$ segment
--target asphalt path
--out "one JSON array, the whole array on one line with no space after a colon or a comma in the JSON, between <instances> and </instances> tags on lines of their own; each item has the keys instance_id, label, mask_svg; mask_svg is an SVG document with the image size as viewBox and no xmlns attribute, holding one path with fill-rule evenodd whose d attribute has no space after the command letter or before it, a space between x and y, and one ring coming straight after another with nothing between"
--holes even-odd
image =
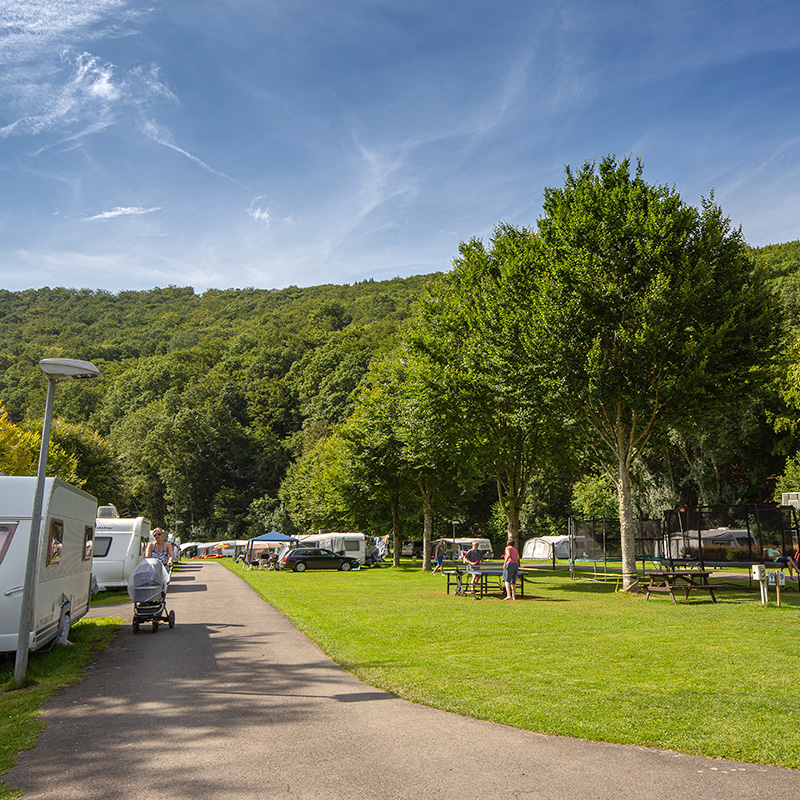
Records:
<instances>
[{"instance_id":1,"label":"asphalt path","mask_svg":"<svg viewBox=\"0 0 800 800\"><path fill-rule=\"evenodd\" d=\"M536 734L415 705L364 684L332 662L280 613L260 599L246 584L218 564L190 562L174 575L167 602L178 618L174 629L144 630L135 636L128 624L92 666L85 681L54 696L46 705L47 726L38 743L3 780L7 786L25 788L24 799L69 800L241 800L245 798L374 798L382 800L397 798L524 798L528 800L602 800L700 798L704 800L796 800L800 795L800 772L641 747L605 744ZM98 609L95 615L131 614L132 605Z\"/></svg>"}]
</instances>

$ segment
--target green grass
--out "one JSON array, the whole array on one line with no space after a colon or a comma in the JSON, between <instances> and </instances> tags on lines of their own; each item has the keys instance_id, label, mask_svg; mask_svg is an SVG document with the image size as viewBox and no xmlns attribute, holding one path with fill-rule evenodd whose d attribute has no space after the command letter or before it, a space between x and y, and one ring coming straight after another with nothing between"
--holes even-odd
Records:
<instances>
[{"instance_id":1,"label":"green grass","mask_svg":"<svg viewBox=\"0 0 800 800\"><path fill-rule=\"evenodd\" d=\"M44 723L40 718L41 705L55 691L83 680L86 666L95 658L98 651L108 645L121 624L121 620L110 618L97 618L89 620L81 620L72 627L68 638L74 646L58 646L49 651L31 653L28 662L26 685L22 688L13 689L14 653L0 655L0 775L4 774L17 762L20 752L34 747ZM0 786L0 800L10 800L21 796L21 791Z\"/></svg>"},{"instance_id":2,"label":"green grass","mask_svg":"<svg viewBox=\"0 0 800 800\"><path fill-rule=\"evenodd\" d=\"M125 602L130 602L130 598L126 589L118 590L106 590L92 596L91 601L91 607L96 607L109 605L113 605Z\"/></svg>"},{"instance_id":3,"label":"green grass","mask_svg":"<svg viewBox=\"0 0 800 800\"><path fill-rule=\"evenodd\" d=\"M718 593L716 605L705 592L673 604L667 595L635 596L614 592L614 584L573 582L567 573L538 569L524 601L510 603L488 598L478 601L445 594L445 580L410 566L343 573L309 572L302 574L245 570L228 562L225 566L243 578L292 621L338 663L368 683L418 703L534 731L595 740L662 747L691 753L800 768L800 714L795 703L797 679L796 638L800 621L800 596L795 590L782 592L782 608L776 607L774 587L770 591L770 605L762 609L758 589L746 586Z\"/></svg>"}]
</instances>

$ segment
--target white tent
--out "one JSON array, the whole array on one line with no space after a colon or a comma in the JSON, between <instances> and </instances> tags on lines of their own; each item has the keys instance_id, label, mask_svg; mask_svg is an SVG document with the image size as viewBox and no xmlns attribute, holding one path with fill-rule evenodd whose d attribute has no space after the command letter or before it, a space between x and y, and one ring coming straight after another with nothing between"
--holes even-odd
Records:
<instances>
[{"instance_id":1,"label":"white tent","mask_svg":"<svg viewBox=\"0 0 800 800\"><path fill-rule=\"evenodd\" d=\"M569 547L569 535L557 535L555 536L549 536L537 537L527 540L524 544L521 558L527 560L552 560L553 556L558 559L568 559L570 554Z\"/></svg>"}]
</instances>

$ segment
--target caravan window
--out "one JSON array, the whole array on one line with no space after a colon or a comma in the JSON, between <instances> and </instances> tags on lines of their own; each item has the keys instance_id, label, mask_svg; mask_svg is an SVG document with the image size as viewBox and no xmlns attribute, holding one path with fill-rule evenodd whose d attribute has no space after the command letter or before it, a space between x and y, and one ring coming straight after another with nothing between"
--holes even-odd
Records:
<instances>
[{"instance_id":1,"label":"caravan window","mask_svg":"<svg viewBox=\"0 0 800 800\"><path fill-rule=\"evenodd\" d=\"M84 561L91 559L93 554L93 547L94 527L86 525L84 535L83 558Z\"/></svg>"},{"instance_id":2,"label":"caravan window","mask_svg":"<svg viewBox=\"0 0 800 800\"><path fill-rule=\"evenodd\" d=\"M4 523L0 524L0 563L2 563L11 541L14 533L19 523L17 521L12 523Z\"/></svg>"},{"instance_id":3,"label":"caravan window","mask_svg":"<svg viewBox=\"0 0 800 800\"><path fill-rule=\"evenodd\" d=\"M47 555L46 566L56 565L60 562L62 553L64 534L64 525L63 521L53 519L51 522L49 531Z\"/></svg>"},{"instance_id":4,"label":"caravan window","mask_svg":"<svg viewBox=\"0 0 800 800\"><path fill-rule=\"evenodd\" d=\"M112 537L108 536L97 536L94 541L93 554L93 558L102 558L107 556L109 551L112 540Z\"/></svg>"},{"instance_id":5,"label":"caravan window","mask_svg":"<svg viewBox=\"0 0 800 800\"><path fill-rule=\"evenodd\" d=\"M147 548L148 542L148 538L140 537L140 556L144 556Z\"/></svg>"},{"instance_id":6,"label":"caravan window","mask_svg":"<svg viewBox=\"0 0 800 800\"><path fill-rule=\"evenodd\" d=\"M345 551L359 551L360 547L360 541L356 540L345 539L344 543L345 547Z\"/></svg>"}]
</instances>

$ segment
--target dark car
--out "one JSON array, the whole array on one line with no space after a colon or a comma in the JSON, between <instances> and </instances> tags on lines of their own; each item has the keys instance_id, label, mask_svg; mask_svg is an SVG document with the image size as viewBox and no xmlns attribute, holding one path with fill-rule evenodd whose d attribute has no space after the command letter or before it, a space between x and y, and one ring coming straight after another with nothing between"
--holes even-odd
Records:
<instances>
[{"instance_id":1,"label":"dark car","mask_svg":"<svg viewBox=\"0 0 800 800\"><path fill-rule=\"evenodd\" d=\"M307 569L332 569L344 571L360 567L360 561L356 558L337 554L328 549L307 547L297 547L284 555L280 563L281 569L291 569L296 572L301 572Z\"/></svg>"}]
</instances>

